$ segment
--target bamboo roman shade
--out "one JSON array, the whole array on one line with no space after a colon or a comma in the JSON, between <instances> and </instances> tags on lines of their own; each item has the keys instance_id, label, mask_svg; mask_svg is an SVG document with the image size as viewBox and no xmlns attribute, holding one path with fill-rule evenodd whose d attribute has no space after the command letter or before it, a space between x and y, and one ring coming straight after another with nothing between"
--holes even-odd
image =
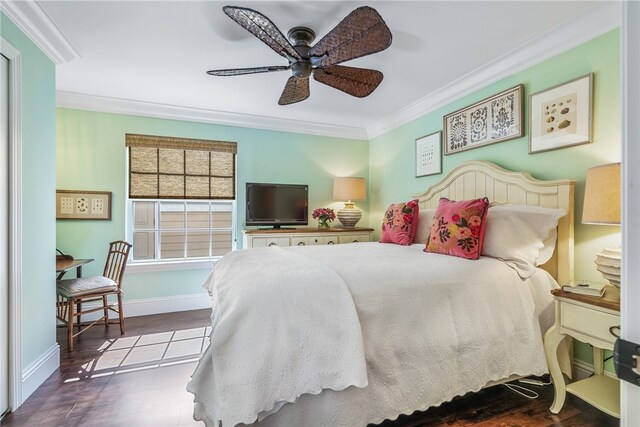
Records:
<instances>
[{"instance_id":1,"label":"bamboo roman shade","mask_svg":"<svg viewBox=\"0 0 640 427\"><path fill-rule=\"evenodd\" d=\"M236 142L230 142L130 134L126 134L125 144L129 149L129 198L136 199L235 199L235 166Z\"/></svg>"}]
</instances>

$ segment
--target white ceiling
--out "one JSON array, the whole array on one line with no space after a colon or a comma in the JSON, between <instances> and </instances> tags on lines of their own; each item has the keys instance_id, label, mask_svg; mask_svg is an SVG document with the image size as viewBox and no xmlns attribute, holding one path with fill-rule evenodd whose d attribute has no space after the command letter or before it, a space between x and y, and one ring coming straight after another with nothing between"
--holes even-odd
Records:
<instances>
[{"instance_id":1,"label":"white ceiling","mask_svg":"<svg viewBox=\"0 0 640 427\"><path fill-rule=\"evenodd\" d=\"M422 1L371 1L367 3L344 1L249 1L77 1L40 1L36 3L77 53L77 57L57 66L56 83L60 101L74 106L73 99L91 99L93 103L135 101L136 108L184 108L201 116L231 117L240 124L261 123L267 118L279 123L302 123L306 126L367 130L456 83L531 46L537 39L552 40L555 33L564 38L562 30L581 17L592 15L601 4L593 1ZM229 77L215 77L204 74L211 69L287 64L285 60L225 15L221 7L227 4L253 8L268 16L285 35L291 27L303 25L312 28L317 34L316 42L353 9L364 4L375 7L394 34L391 47L380 53L344 63L346 65L377 69L384 73L384 81L371 96L359 99L311 80L311 97L304 102L280 107L277 101L290 72L285 72ZM561 48L564 40L556 40L554 50ZM577 40L565 40L569 49Z\"/></svg>"}]
</instances>

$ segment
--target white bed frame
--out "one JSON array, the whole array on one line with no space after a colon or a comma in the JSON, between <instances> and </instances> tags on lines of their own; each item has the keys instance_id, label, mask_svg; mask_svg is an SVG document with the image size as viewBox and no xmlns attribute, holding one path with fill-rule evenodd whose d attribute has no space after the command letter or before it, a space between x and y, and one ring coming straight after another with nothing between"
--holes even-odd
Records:
<instances>
[{"instance_id":1,"label":"white bed frame","mask_svg":"<svg viewBox=\"0 0 640 427\"><path fill-rule=\"evenodd\" d=\"M439 182L428 188L427 191L417 196L421 208L436 208L440 198L444 197L454 200L463 200L486 197L493 203L506 204L519 204L566 209L567 215L561 218L558 225L558 237L553 257L543 267L561 284L574 279L574 180L565 179L559 180L539 180L532 177L529 173L508 171L493 163L485 161L468 161L454 168Z\"/></svg>"}]
</instances>

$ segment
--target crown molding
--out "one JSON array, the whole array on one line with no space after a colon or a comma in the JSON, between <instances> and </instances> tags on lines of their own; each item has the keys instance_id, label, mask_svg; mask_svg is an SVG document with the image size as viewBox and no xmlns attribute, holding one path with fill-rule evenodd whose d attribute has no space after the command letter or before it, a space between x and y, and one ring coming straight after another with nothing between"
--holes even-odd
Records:
<instances>
[{"instance_id":1,"label":"crown molding","mask_svg":"<svg viewBox=\"0 0 640 427\"><path fill-rule=\"evenodd\" d=\"M365 128L343 126L314 122L227 112L154 103L132 100L58 91L56 103L57 107L108 113L114 113L175 120L268 130L363 140L367 140L367 133Z\"/></svg>"},{"instance_id":2,"label":"crown molding","mask_svg":"<svg viewBox=\"0 0 640 427\"><path fill-rule=\"evenodd\" d=\"M508 52L504 55L470 72L449 84L437 90L417 101L368 127L367 132L368 139L372 139L448 104L455 100L475 92L510 75L523 70L570 49L620 26L621 20L621 4L616 1L606 1L586 12L558 26L536 38Z\"/></svg>"},{"instance_id":3,"label":"crown molding","mask_svg":"<svg viewBox=\"0 0 640 427\"><path fill-rule=\"evenodd\" d=\"M59 65L80 57L80 55L60 30L39 5L36 1L15 1L9 0L0 2L0 10L43 52L57 65Z\"/></svg>"},{"instance_id":4,"label":"crown molding","mask_svg":"<svg viewBox=\"0 0 640 427\"><path fill-rule=\"evenodd\" d=\"M57 96L57 107L92 111L133 115L233 126L363 140L370 140L446 105L457 99L473 93L508 76L530 67L620 26L621 20L621 7L619 1L605 1L582 14L563 23L480 67L400 110L384 118L365 128L335 125L309 121L303 121L187 107L58 91ZM42 9L33 2L7 2L13 5L26 3L35 5L26 9L37 10L46 17ZM48 18L47 19L51 26L55 27ZM59 31L56 32L66 41Z\"/></svg>"}]
</instances>

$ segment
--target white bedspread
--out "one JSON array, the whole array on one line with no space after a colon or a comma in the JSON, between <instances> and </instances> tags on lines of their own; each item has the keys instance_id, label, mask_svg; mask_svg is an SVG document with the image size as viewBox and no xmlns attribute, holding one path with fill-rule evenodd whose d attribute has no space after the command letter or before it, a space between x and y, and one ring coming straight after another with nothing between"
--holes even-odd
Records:
<instances>
[{"instance_id":1,"label":"white bedspread","mask_svg":"<svg viewBox=\"0 0 640 427\"><path fill-rule=\"evenodd\" d=\"M223 426L255 422L276 411L287 402L292 402L305 393L319 394L323 389L342 390L349 386L363 387L367 385L366 368L361 330L353 300L345 283L333 269L313 258L276 247L234 252L228 255L219 263L205 284L213 298L211 346L205 355L206 361L200 364L189 387L198 397L198 390L203 386L208 390L206 416L216 423L221 420Z\"/></svg>"},{"instance_id":2,"label":"white bedspread","mask_svg":"<svg viewBox=\"0 0 640 427\"><path fill-rule=\"evenodd\" d=\"M195 417L213 426L218 419L223 419L223 427L235 425L237 421L250 422L269 411L270 406L256 407L254 402L268 396L273 400L273 384L284 387L282 379L300 370L297 364L272 370L270 363L276 359L289 363L280 346L320 360L327 366L341 366L342 347L336 346L333 334L342 335L342 328L361 328L366 362L366 376L352 382L318 394L316 377L331 374L322 370L304 376L310 381L306 390L302 381L294 381L285 400L296 400L263 419L259 424L269 426L362 426L440 404L466 392L479 390L489 382L515 375L544 374L547 370L540 332L552 324L553 310L549 290L558 285L546 272L539 270L529 279L522 281L515 271L498 260L484 257L476 261L422 252L424 245L402 246L375 243L254 250L241 251L230 256L238 268L233 268L226 259L213 274L214 308L212 344L201 360L188 389L195 394ZM301 290L292 285L267 284L271 275L279 275L270 266L272 254L285 252L291 260L289 270L295 271L302 259L312 260L303 269L325 264L332 273L318 267L323 284L312 285L310 290ZM308 333L307 341L323 350L316 356L291 343L279 342L283 335L279 328L292 329L299 321L288 310L302 305L322 319ZM267 335L260 347L265 353L255 355L250 362L257 364L252 375L238 374L243 360L227 359L229 344L235 348L234 353L252 353L255 343L234 337L256 328ZM327 294L342 293L344 281L355 304L357 317L327 306ZM269 304L281 318L275 329L261 327L262 318L251 315L253 306L274 299L279 302ZM246 406L251 418L224 418L228 408ZM231 317L233 323L222 336L215 332ZM220 383L236 387L233 396L220 391ZM230 289L237 287L256 288L257 295ZM317 279L305 272L298 286ZM259 265L260 275L252 277L247 271ZM277 341L269 353L263 343ZM339 369L334 374L343 379L346 371ZM326 287L319 296L317 286ZM331 309L330 319L323 313ZM336 323L355 322L351 326Z\"/></svg>"}]
</instances>

